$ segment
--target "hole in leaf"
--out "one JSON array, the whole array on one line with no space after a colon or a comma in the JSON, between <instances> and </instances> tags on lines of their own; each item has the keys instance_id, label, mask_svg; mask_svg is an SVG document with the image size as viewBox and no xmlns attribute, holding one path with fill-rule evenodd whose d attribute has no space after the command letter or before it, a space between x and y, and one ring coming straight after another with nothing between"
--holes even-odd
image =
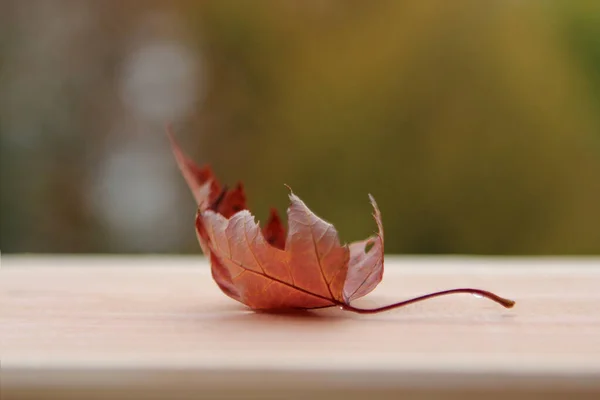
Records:
<instances>
[{"instance_id":1,"label":"hole in leaf","mask_svg":"<svg viewBox=\"0 0 600 400\"><path fill-rule=\"evenodd\" d=\"M367 253L371 250L374 245L374 242L372 241L368 241L370 242L367 242L364 249L365 253Z\"/></svg>"}]
</instances>

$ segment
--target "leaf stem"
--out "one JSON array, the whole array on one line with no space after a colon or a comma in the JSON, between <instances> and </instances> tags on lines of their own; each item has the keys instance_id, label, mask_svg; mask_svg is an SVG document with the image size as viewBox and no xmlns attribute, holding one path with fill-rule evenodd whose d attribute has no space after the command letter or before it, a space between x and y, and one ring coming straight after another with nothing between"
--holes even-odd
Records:
<instances>
[{"instance_id":1,"label":"leaf stem","mask_svg":"<svg viewBox=\"0 0 600 400\"><path fill-rule=\"evenodd\" d=\"M347 304L339 305L345 310L362 314L373 314L383 312L397 308L403 307L408 305L429 299L442 296L454 294L465 293L483 297L493 301L501 305L506 308L512 308L515 303L513 300L503 298L491 292L483 290L470 288L460 288L456 289L446 290L432 293L406 300L397 303L372 309L365 309L357 308Z\"/></svg>"}]
</instances>

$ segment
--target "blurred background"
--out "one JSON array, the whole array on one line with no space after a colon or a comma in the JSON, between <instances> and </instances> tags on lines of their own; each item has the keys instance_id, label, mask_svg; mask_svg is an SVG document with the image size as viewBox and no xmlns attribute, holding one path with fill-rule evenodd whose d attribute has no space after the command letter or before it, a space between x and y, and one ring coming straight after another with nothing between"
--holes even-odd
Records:
<instances>
[{"instance_id":1,"label":"blurred background","mask_svg":"<svg viewBox=\"0 0 600 400\"><path fill-rule=\"evenodd\" d=\"M195 204L175 164L163 128L171 121L184 150L201 164L210 163L223 183L245 182L251 210L263 222L271 205L284 212L288 203L286 183L320 216L336 225L343 241L362 239L376 230L367 195L372 192L382 209L387 253L430 254L600 254L600 1L345 1L331 0L223 1L175 0L132 1L4 0L0 1L0 250L4 252L88 253L200 253L194 231Z\"/></svg>"}]
</instances>

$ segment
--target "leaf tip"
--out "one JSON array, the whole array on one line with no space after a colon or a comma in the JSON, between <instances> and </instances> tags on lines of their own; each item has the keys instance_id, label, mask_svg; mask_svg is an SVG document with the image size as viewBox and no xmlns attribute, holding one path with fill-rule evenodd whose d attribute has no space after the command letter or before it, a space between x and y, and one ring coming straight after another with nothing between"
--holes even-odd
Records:
<instances>
[{"instance_id":1,"label":"leaf tip","mask_svg":"<svg viewBox=\"0 0 600 400\"><path fill-rule=\"evenodd\" d=\"M171 143L173 144L176 142L172 123L169 122L165 124L164 129L165 129L166 135Z\"/></svg>"},{"instance_id":2,"label":"leaf tip","mask_svg":"<svg viewBox=\"0 0 600 400\"><path fill-rule=\"evenodd\" d=\"M370 201L373 205L377 205L376 201L373 195L369 193L368 196Z\"/></svg>"},{"instance_id":3,"label":"leaf tip","mask_svg":"<svg viewBox=\"0 0 600 400\"><path fill-rule=\"evenodd\" d=\"M284 185L289 191L289 195L288 195L291 200L294 201L298 200L298 198L294 193L292 189L288 184L284 184Z\"/></svg>"}]
</instances>

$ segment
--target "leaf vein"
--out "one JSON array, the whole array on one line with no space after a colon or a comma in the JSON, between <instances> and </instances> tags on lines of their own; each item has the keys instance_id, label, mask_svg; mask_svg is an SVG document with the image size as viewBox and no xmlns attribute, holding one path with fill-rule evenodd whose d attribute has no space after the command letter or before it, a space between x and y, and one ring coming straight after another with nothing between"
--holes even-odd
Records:
<instances>
[{"instance_id":1,"label":"leaf vein","mask_svg":"<svg viewBox=\"0 0 600 400\"><path fill-rule=\"evenodd\" d=\"M251 273L261 276L265 278L270 279L283 285L304 293L317 298L331 302L333 305L338 304L342 304L332 296L331 298L326 297L294 285L271 276L260 272L249 269L243 265L233 260L229 259L230 262L245 270Z\"/></svg>"},{"instance_id":2,"label":"leaf vein","mask_svg":"<svg viewBox=\"0 0 600 400\"><path fill-rule=\"evenodd\" d=\"M335 297L332 292L329 283L328 283L324 273L322 264L321 259L319 256L317 244L315 240L314 232L311 225L310 231L314 249L316 259L317 259L318 264L320 273L329 293L331 297L331 299L335 299ZM305 212L309 218L310 216L305 210Z\"/></svg>"},{"instance_id":3,"label":"leaf vein","mask_svg":"<svg viewBox=\"0 0 600 400\"><path fill-rule=\"evenodd\" d=\"M266 274L266 273L262 265L258 260L258 259L255 254L250 243L247 235L246 224L246 219L244 219L244 224L243 228L244 234L244 238L246 242L249 251L253 257L255 262L259 267L262 271L262 272ZM256 239L258 232L257 233L254 239Z\"/></svg>"}]
</instances>

